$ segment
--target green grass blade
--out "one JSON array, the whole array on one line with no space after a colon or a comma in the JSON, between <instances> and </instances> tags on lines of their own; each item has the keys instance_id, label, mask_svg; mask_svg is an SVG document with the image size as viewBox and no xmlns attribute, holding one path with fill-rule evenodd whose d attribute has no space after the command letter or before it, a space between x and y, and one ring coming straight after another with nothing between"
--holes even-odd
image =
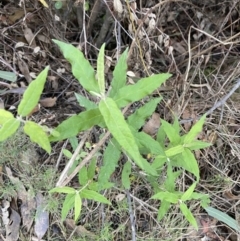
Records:
<instances>
[{"instance_id":1,"label":"green grass blade","mask_svg":"<svg viewBox=\"0 0 240 241\"><path fill-rule=\"evenodd\" d=\"M209 215L226 224L230 227L239 232L240 232L240 226L236 220L235 220L227 214L222 212L222 211L219 210L209 206L210 207L206 207L205 209Z\"/></svg>"},{"instance_id":2,"label":"green grass blade","mask_svg":"<svg viewBox=\"0 0 240 241\"><path fill-rule=\"evenodd\" d=\"M16 82L17 78L17 75L15 73L7 71L0 71L0 78L13 82Z\"/></svg>"},{"instance_id":3,"label":"green grass blade","mask_svg":"<svg viewBox=\"0 0 240 241\"><path fill-rule=\"evenodd\" d=\"M129 190L130 188L130 179L129 177L131 173L131 163L132 162L128 161L124 164L122 172L122 183L124 188Z\"/></svg>"}]
</instances>

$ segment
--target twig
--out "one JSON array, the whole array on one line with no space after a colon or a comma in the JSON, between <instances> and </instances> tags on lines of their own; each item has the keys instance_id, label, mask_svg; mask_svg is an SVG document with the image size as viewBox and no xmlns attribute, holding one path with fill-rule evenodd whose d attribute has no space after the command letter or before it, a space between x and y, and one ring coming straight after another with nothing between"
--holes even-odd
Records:
<instances>
[{"instance_id":1,"label":"twig","mask_svg":"<svg viewBox=\"0 0 240 241\"><path fill-rule=\"evenodd\" d=\"M237 81L237 82L227 95L226 95L220 100L210 109L205 113L206 116L210 115L213 111L224 104L231 96L240 86L240 77ZM183 120L180 121L180 125L181 124L187 123L193 121L192 117L191 119ZM201 119L199 118L201 117L197 118L197 119Z\"/></svg>"},{"instance_id":2,"label":"twig","mask_svg":"<svg viewBox=\"0 0 240 241\"><path fill-rule=\"evenodd\" d=\"M136 241L136 233L135 220L132 208L131 199L130 195L129 190L126 189L127 200L129 209L130 220L131 224L132 236L132 241Z\"/></svg>"},{"instance_id":3,"label":"twig","mask_svg":"<svg viewBox=\"0 0 240 241\"><path fill-rule=\"evenodd\" d=\"M69 170L72 166L77 157L77 156L81 150L86 140L89 135L90 130L89 132L88 130L88 132L86 132L79 144L74 152L74 153L69 161L61 174L57 183L56 186L61 186L61 185L64 181L66 178L67 174Z\"/></svg>"},{"instance_id":4,"label":"twig","mask_svg":"<svg viewBox=\"0 0 240 241\"><path fill-rule=\"evenodd\" d=\"M89 153L87 157L84 158L81 162L75 169L71 174L71 175L64 180L58 181L59 182L55 185L58 186L66 186L73 178L79 171L82 167L90 161L94 155L105 142L110 135L110 132L107 132L104 136L98 143L93 150Z\"/></svg>"}]
</instances>

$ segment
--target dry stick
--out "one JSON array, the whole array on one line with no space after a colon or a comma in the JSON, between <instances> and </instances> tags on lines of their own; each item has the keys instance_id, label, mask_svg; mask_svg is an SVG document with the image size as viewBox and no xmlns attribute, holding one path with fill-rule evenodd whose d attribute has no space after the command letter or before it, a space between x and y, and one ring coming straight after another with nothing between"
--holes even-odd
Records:
<instances>
[{"instance_id":1,"label":"dry stick","mask_svg":"<svg viewBox=\"0 0 240 241\"><path fill-rule=\"evenodd\" d=\"M224 104L231 96L240 86L240 77L237 81L237 82L227 95L226 95L220 100L210 109L204 114L207 116L210 114L216 109ZM193 121L192 117L191 119L185 120L181 120L180 123L181 124L187 123ZM197 118L197 119L201 119L199 118L201 117Z\"/></svg>"},{"instance_id":2,"label":"dry stick","mask_svg":"<svg viewBox=\"0 0 240 241\"><path fill-rule=\"evenodd\" d=\"M61 186L62 182L66 179L66 176L69 170L72 166L77 157L77 156L81 150L88 136L90 131L86 132L79 144L74 152L74 153L69 161L65 167L59 178L58 182L57 182L56 186Z\"/></svg>"},{"instance_id":3,"label":"dry stick","mask_svg":"<svg viewBox=\"0 0 240 241\"><path fill-rule=\"evenodd\" d=\"M132 241L136 241L136 233L135 220L132 208L131 199L130 195L129 190L126 190L127 200L129 208L129 212L131 225L132 235Z\"/></svg>"},{"instance_id":4,"label":"dry stick","mask_svg":"<svg viewBox=\"0 0 240 241\"><path fill-rule=\"evenodd\" d=\"M79 171L82 167L90 161L94 155L100 148L105 142L110 135L111 133L108 131L104 136L98 143L93 150L89 153L87 157L84 158L81 162L75 169L71 174L71 175L61 182L58 182L56 186L66 186L73 178Z\"/></svg>"}]
</instances>

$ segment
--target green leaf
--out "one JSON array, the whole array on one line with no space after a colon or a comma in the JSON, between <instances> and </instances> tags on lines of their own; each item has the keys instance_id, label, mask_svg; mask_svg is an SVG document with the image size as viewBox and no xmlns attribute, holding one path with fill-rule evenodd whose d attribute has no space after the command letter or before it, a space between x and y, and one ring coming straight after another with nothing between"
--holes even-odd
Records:
<instances>
[{"instance_id":1,"label":"green leaf","mask_svg":"<svg viewBox=\"0 0 240 241\"><path fill-rule=\"evenodd\" d=\"M160 221L166 214L170 208L171 204L172 203L165 201L167 200L162 200L161 203L161 205L158 211L158 214L157 219Z\"/></svg>"},{"instance_id":2,"label":"green leaf","mask_svg":"<svg viewBox=\"0 0 240 241\"><path fill-rule=\"evenodd\" d=\"M158 74L145 78L141 79L135 84L122 87L113 98L119 108L123 107L130 103L140 100L146 96L150 94L155 90L171 76L170 74Z\"/></svg>"},{"instance_id":3,"label":"green leaf","mask_svg":"<svg viewBox=\"0 0 240 241\"><path fill-rule=\"evenodd\" d=\"M175 145L180 144L181 140L179 133L178 133L172 125L165 121L166 120L161 119L161 123L164 130L171 143Z\"/></svg>"},{"instance_id":4,"label":"green leaf","mask_svg":"<svg viewBox=\"0 0 240 241\"><path fill-rule=\"evenodd\" d=\"M178 134L179 136L180 130L180 124L178 120L177 116L175 116L173 125L172 126Z\"/></svg>"},{"instance_id":5,"label":"green leaf","mask_svg":"<svg viewBox=\"0 0 240 241\"><path fill-rule=\"evenodd\" d=\"M157 170L158 169L162 168L165 163L167 162L168 158L164 155L162 156L157 156L154 160L152 164L152 167Z\"/></svg>"},{"instance_id":6,"label":"green leaf","mask_svg":"<svg viewBox=\"0 0 240 241\"><path fill-rule=\"evenodd\" d=\"M0 125L1 125L10 120L10 119L14 119L14 117L12 113L3 109L0 109Z\"/></svg>"},{"instance_id":7,"label":"green leaf","mask_svg":"<svg viewBox=\"0 0 240 241\"><path fill-rule=\"evenodd\" d=\"M185 203L181 203L180 206L180 210L181 210L183 214L189 222L194 228L198 229L197 221L196 220L191 212L187 207Z\"/></svg>"},{"instance_id":8,"label":"green leaf","mask_svg":"<svg viewBox=\"0 0 240 241\"><path fill-rule=\"evenodd\" d=\"M169 157L182 153L184 150L184 149L183 145L179 145L172 147L166 150L165 153L166 156Z\"/></svg>"},{"instance_id":9,"label":"green leaf","mask_svg":"<svg viewBox=\"0 0 240 241\"><path fill-rule=\"evenodd\" d=\"M163 149L165 146L166 134L162 125L161 125L158 130L156 141L157 139L157 141L161 146Z\"/></svg>"},{"instance_id":10,"label":"green leaf","mask_svg":"<svg viewBox=\"0 0 240 241\"><path fill-rule=\"evenodd\" d=\"M75 198L74 207L75 211L74 214L75 212L74 218L75 222L77 221L80 215L82 206L82 201L80 196L79 193L76 193Z\"/></svg>"},{"instance_id":11,"label":"green leaf","mask_svg":"<svg viewBox=\"0 0 240 241\"><path fill-rule=\"evenodd\" d=\"M74 76L85 89L90 92L91 91L98 93L100 93L99 89L98 84L95 78L95 72L93 68L90 64L88 60L86 60L82 52L78 49L70 44L65 43L57 40L53 40L53 42L57 44L63 53L65 59L67 59L70 63L72 67L72 72Z\"/></svg>"},{"instance_id":12,"label":"green leaf","mask_svg":"<svg viewBox=\"0 0 240 241\"><path fill-rule=\"evenodd\" d=\"M63 205L61 215L61 220L64 221L66 219L67 215L71 208L72 209L74 207L75 197L76 194L75 193L73 194L67 194L67 195L63 203Z\"/></svg>"},{"instance_id":13,"label":"green leaf","mask_svg":"<svg viewBox=\"0 0 240 241\"><path fill-rule=\"evenodd\" d=\"M99 89L102 96L104 96L105 92L105 84L104 67L104 54L105 44L103 44L100 49L97 60L97 77Z\"/></svg>"},{"instance_id":14,"label":"green leaf","mask_svg":"<svg viewBox=\"0 0 240 241\"><path fill-rule=\"evenodd\" d=\"M175 188L175 181L181 173L181 171L173 172L171 162L167 162L167 175L164 185L165 189L170 192L174 192Z\"/></svg>"},{"instance_id":15,"label":"green leaf","mask_svg":"<svg viewBox=\"0 0 240 241\"><path fill-rule=\"evenodd\" d=\"M94 109L98 107L97 106L96 104L85 97L77 93L75 93L76 98L80 106L84 107L85 109L86 107L86 110Z\"/></svg>"},{"instance_id":16,"label":"green leaf","mask_svg":"<svg viewBox=\"0 0 240 241\"><path fill-rule=\"evenodd\" d=\"M198 140L195 140L190 143L184 145L185 147L190 149L191 150L197 150L206 148L212 145L212 143L203 142Z\"/></svg>"},{"instance_id":17,"label":"green leaf","mask_svg":"<svg viewBox=\"0 0 240 241\"><path fill-rule=\"evenodd\" d=\"M46 133L42 127L36 123L31 121L27 121L26 123L25 121L24 132L30 137L31 141L36 143L46 151L49 153L51 152L51 146L48 137Z\"/></svg>"},{"instance_id":18,"label":"green leaf","mask_svg":"<svg viewBox=\"0 0 240 241\"><path fill-rule=\"evenodd\" d=\"M238 232L240 232L240 226L236 220L235 220L227 214L222 212L223 211L219 211L219 210L209 206L210 207L206 207L205 210L207 211L208 215L209 215L226 224L230 227Z\"/></svg>"},{"instance_id":19,"label":"green leaf","mask_svg":"<svg viewBox=\"0 0 240 241\"><path fill-rule=\"evenodd\" d=\"M76 192L74 188L69 187L65 186L66 187L56 187L50 190L49 193L55 193L53 192L61 193L70 194L74 194Z\"/></svg>"},{"instance_id":20,"label":"green leaf","mask_svg":"<svg viewBox=\"0 0 240 241\"><path fill-rule=\"evenodd\" d=\"M199 169L198 164L196 160L194 155L189 149L185 148L182 154L183 160L183 161L185 164L185 165L181 167L185 168L188 171L192 173L196 176L198 182L200 177L199 174Z\"/></svg>"},{"instance_id":21,"label":"green leaf","mask_svg":"<svg viewBox=\"0 0 240 241\"><path fill-rule=\"evenodd\" d=\"M138 132L133 130L132 132L136 141L137 144L142 155L143 154L148 154L150 153L154 155L164 155L165 157L165 153L164 151L158 142L153 139L152 137L147 134L143 132Z\"/></svg>"},{"instance_id":22,"label":"green leaf","mask_svg":"<svg viewBox=\"0 0 240 241\"><path fill-rule=\"evenodd\" d=\"M80 185L85 186L88 182L88 178L87 169L84 165L79 172L78 177L78 178Z\"/></svg>"},{"instance_id":23,"label":"green leaf","mask_svg":"<svg viewBox=\"0 0 240 241\"><path fill-rule=\"evenodd\" d=\"M195 181L182 196L181 199L183 201L185 201L190 200L193 193L195 189L197 183Z\"/></svg>"},{"instance_id":24,"label":"green leaf","mask_svg":"<svg viewBox=\"0 0 240 241\"><path fill-rule=\"evenodd\" d=\"M110 177L115 170L117 166L119 158L121 153L119 145L113 140L111 140L105 150L103 156L103 164L100 169L98 180L99 186L99 191L104 189L110 178Z\"/></svg>"},{"instance_id":25,"label":"green leaf","mask_svg":"<svg viewBox=\"0 0 240 241\"><path fill-rule=\"evenodd\" d=\"M102 203L108 204L111 205L111 202L107 200L104 196L92 190L89 190L85 189L81 191L80 194L81 197L84 198L96 201Z\"/></svg>"},{"instance_id":26,"label":"green leaf","mask_svg":"<svg viewBox=\"0 0 240 241\"><path fill-rule=\"evenodd\" d=\"M0 71L0 78L13 82L16 82L17 78L17 76L14 72L4 71Z\"/></svg>"},{"instance_id":27,"label":"green leaf","mask_svg":"<svg viewBox=\"0 0 240 241\"><path fill-rule=\"evenodd\" d=\"M162 192L159 192L151 197L151 199L157 199L162 201L163 200L168 201L166 202L174 203L174 204L178 203L179 198L180 198L178 194L174 193L166 192L160 191Z\"/></svg>"},{"instance_id":28,"label":"green leaf","mask_svg":"<svg viewBox=\"0 0 240 241\"><path fill-rule=\"evenodd\" d=\"M124 188L129 190L130 188L130 180L129 176L131 173L131 163L132 162L128 161L124 164L122 172L122 183Z\"/></svg>"},{"instance_id":29,"label":"green leaf","mask_svg":"<svg viewBox=\"0 0 240 241\"><path fill-rule=\"evenodd\" d=\"M195 192L193 192L189 199L190 200L200 200L201 204L202 207L204 208L208 206L209 206L210 202L209 195L207 194L203 194Z\"/></svg>"},{"instance_id":30,"label":"green leaf","mask_svg":"<svg viewBox=\"0 0 240 241\"><path fill-rule=\"evenodd\" d=\"M12 118L8 120L1 126L0 131L0 141L4 141L5 140L9 137L11 136L16 132L20 125L20 120L13 118Z\"/></svg>"},{"instance_id":31,"label":"green leaf","mask_svg":"<svg viewBox=\"0 0 240 241\"><path fill-rule=\"evenodd\" d=\"M63 152L64 156L68 158L69 160L72 156L72 153L68 150L67 149L63 149Z\"/></svg>"},{"instance_id":32,"label":"green leaf","mask_svg":"<svg viewBox=\"0 0 240 241\"><path fill-rule=\"evenodd\" d=\"M144 124L147 118L152 115L152 114L161 100L163 99L161 98L153 98L155 99L151 99L150 101L139 108L132 114L129 116L127 120L128 124L136 130L140 129Z\"/></svg>"},{"instance_id":33,"label":"green leaf","mask_svg":"<svg viewBox=\"0 0 240 241\"><path fill-rule=\"evenodd\" d=\"M127 78L127 62L128 48L127 48L120 57L114 69L113 74L113 78L111 83L111 87L112 87L109 93L109 97L114 97L118 91L120 89L124 86L125 86Z\"/></svg>"},{"instance_id":34,"label":"green leaf","mask_svg":"<svg viewBox=\"0 0 240 241\"><path fill-rule=\"evenodd\" d=\"M100 112L101 112L107 126L112 135L130 156L135 162L138 166L148 173L152 175L157 175L156 171L152 168L150 164L140 155L138 147L136 143L133 135L121 112L118 108L115 102L111 98L107 98L105 99L100 101L99 106Z\"/></svg>"},{"instance_id":35,"label":"green leaf","mask_svg":"<svg viewBox=\"0 0 240 241\"><path fill-rule=\"evenodd\" d=\"M28 115L36 106L38 102L43 91L47 76L49 68L49 66L47 66L37 77L34 81L31 82L26 90L23 95L23 98L20 103L18 107L18 115L23 116L23 117Z\"/></svg>"},{"instance_id":36,"label":"green leaf","mask_svg":"<svg viewBox=\"0 0 240 241\"><path fill-rule=\"evenodd\" d=\"M93 179L95 175L95 172L97 160L94 156L94 159L93 157L89 165L87 173L88 179L88 180L92 180Z\"/></svg>"},{"instance_id":37,"label":"green leaf","mask_svg":"<svg viewBox=\"0 0 240 241\"><path fill-rule=\"evenodd\" d=\"M197 136L202 130L204 122L205 122L206 116L205 114L204 116L202 116L200 120L196 123L195 123L191 129L186 135L184 139L184 144L190 144Z\"/></svg>"},{"instance_id":38,"label":"green leaf","mask_svg":"<svg viewBox=\"0 0 240 241\"><path fill-rule=\"evenodd\" d=\"M61 134L58 137L54 136L50 136L49 139L51 141L58 141L72 137L76 136L79 132L89 129L93 126L95 125L104 126L104 121L99 109L90 109L92 110L85 111L80 113L80 114L73 116L66 120L61 123L55 130Z\"/></svg>"}]
</instances>

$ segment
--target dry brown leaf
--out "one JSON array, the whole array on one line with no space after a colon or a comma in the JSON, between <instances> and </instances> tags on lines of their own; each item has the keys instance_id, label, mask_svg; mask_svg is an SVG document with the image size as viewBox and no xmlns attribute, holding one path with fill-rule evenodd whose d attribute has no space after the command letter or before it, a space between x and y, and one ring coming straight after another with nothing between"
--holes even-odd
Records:
<instances>
[{"instance_id":1,"label":"dry brown leaf","mask_svg":"<svg viewBox=\"0 0 240 241\"><path fill-rule=\"evenodd\" d=\"M45 200L42 194L40 193L38 193L36 197L37 209L36 213L34 229L35 233L37 236L40 241L44 235L47 231L49 227L49 213L45 210L45 206L46 206Z\"/></svg>"},{"instance_id":2,"label":"dry brown leaf","mask_svg":"<svg viewBox=\"0 0 240 241\"><path fill-rule=\"evenodd\" d=\"M143 129L143 133L144 132L149 135L154 136L157 132L159 128L160 124L160 115L157 113L153 113L153 114L148 122L144 125Z\"/></svg>"},{"instance_id":3,"label":"dry brown leaf","mask_svg":"<svg viewBox=\"0 0 240 241\"><path fill-rule=\"evenodd\" d=\"M30 75L29 69L26 63L21 59L19 59L18 62L18 66L22 74L23 74L29 84L32 80L32 79Z\"/></svg>"},{"instance_id":4,"label":"dry brown leaf","mask_svg":"<svg viewBox=\"0 0 240 241\"><path fill-rule=\"evenodd\" d=\"M231 200L240 200L240 195L237 195L237 196L233 194L232 193L230 190L228 190L224 192L223 195L226 199Z\"/></svg>"},{"instance_id":5,"label":"dry brown leaf","mask_svg":"<svg viewBox=\"0 0 240 241\"><path fill-rule=\"evenodd\" d=\"M27 41L30 47L36 48L35 47L37 46L35 41L35 37L31 29L29 28L25 28L24 30L24 34L25 38Z\"/></svg>"},{"instance_id":6,"label":"dry brown leaf","mask_svg":"<svg viewBox=\"0 0 240 241\"><path fill-rule=\"evenodd\" d=\"M8 225L6 227L6 241L17 241L19 237L19 232L21 220L20 215L13 209L11 209L10 221Z\"/></svg>"},{"instance_id":7,"label":"dry brown leaf","mask_svg":"<svg viewBox=\"0 0 240 241\"><path fill-rule=\"evenodd\" d=\"M40 104L44 107L52 107L56 104L57 98L58 97L53 97L55 98L45 98L39 101Z\"/></svg>"},{"instance_id":8,"label":"dry brown leaf","mask_svg":"<svg viewBox=\"0 0 240 241\"><path fill-rule=\"evenodd\" d=\"M76 225L73 219L66 219L64 222L67 228L73 230L74 230L75 233L79 236L88 236L93 238L97 236L96 235L86 229L85 228L85 227L80 225Z\"/></svg>"}]
</instances>

